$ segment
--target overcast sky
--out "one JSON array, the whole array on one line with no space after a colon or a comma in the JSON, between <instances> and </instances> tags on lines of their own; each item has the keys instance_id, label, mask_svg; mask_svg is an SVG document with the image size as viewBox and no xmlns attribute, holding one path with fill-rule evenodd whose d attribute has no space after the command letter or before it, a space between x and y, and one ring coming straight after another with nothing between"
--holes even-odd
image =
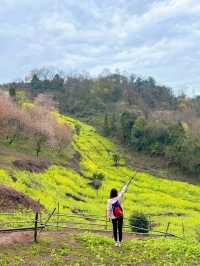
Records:
<instances>
[{"instance_id":1,"label":"overcast sky","mask_svg":"<svg viewBox=\"0 0 200 266\"><path fill-rule=\"evenodd\" d=\"M0 0L0 82L14 81L18 78L23 78L30 70L46 66L51 66L62 69L66 72L79 71L88 71L95 74L101 72L105 67L113 70L117 69L138 74L145 77L152 76L159 82L173 87L178 91L182 89L191 94L200 94L200 0Z\"/></svg>"}]
</instances>

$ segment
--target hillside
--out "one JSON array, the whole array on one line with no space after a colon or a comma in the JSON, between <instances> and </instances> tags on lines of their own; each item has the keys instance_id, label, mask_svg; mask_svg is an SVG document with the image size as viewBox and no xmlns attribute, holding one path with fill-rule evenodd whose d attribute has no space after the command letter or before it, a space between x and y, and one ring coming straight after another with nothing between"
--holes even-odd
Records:
<instances>
[{"instance_id":1,"label":"hillside","mask_svg":"<svg viewBox=\"0 0 200 266\"><path fill-rule=\"evenodd\" d=\"M157 167L166 172L165 176L173 180L175 175L178 180L186 180L191 183L199 183L200 177L200 144L199 139L200 121L199 116L200 104L199 97L190 97L183 95L175 96L172 89L166 86L158 84L152 77L146 78L138 77L135 75L128 76L118 73L105 73L96 77L82 74L61 76L57 73L53 73L47 69L40 69L32 72L27 81L7 84L2 89L2 95L7 93L17 105L23 105L24 102L39 102L43 97L43 103L48 102L57 107L60 113L71 116L84 122L88 123L96 128L100 134L110 138L115 142L123 149L130 149L130 154L137 153L139 157L146 156L147 160L155 159ZM153 164L147 163L147 169ZM152 174L160 175L157 171ZM50 77L47 73L51 73Z\"/></svg>"},{"instance_id":2,"label":"hillside","mask_svg":"<svg viewBox=\"0 0 200 266\"><path fill-rule=\"evenodd\" d=\"M39 173L24 171L14 168L0 170L0 181L1 183L26 194L35 200L40 200L40 202L46 209L51 210L56 206L59 200L61 211L73 211L77 210L86 211L104 217L105 213L105 205L109 194L110 188L114 187L119 188L127 181L129 177L135 174L134 170L128 168L123 160L120 161L120 166L114 167L111 153L116 151L116 147L107 139L97 134L94 128L71 118L64 116L59 116L60 122L66 122L73 127L79 123L80 129L80 135L75 134L73 140L73 159L66 162L66 166L54 165L50 166L46 171ZM200 188L186 183L168 180L160 179L145 173L138 173L136 179L136 185L131 185L124 201L125 216L128 218L133 211L138 211L143 212L149 215L157 225L158 229L165 229L168 222L172 222L169 230L179 235L183 233L181 226L183 220L185 227L185 233L187 237L194 238L196 233L195 229L198 227L200 216L200 204L199 200L200 194ZM105 177L101 186L98 192L89 184L94 173L102 173Z\"/></svg>"},{"instance_id":3,"label":"hillside","mask_svg":"<svg viewBox=\"0 0 200 266\"><path fill-rule=\"evenodd\" d=\"M39 237L39 244L32 244L32 234L25 233L20 235L15 234L9 238L1 235L1 242L5 244L0 249L0 265L131 265L200 265L200 252L199 245L196 240L200 217L200 188L191 184L163 179L144 173L137 173L136 184L131 185L124 201L125 218L129 217L132 212L137 211L146 213L150 218L155 229L166 230L167 223L170 222L169 232L174 233L182 237L182 224L184 224L185 232L185 240L161 238L137 240L137 236L134 240L125 240L120 251L113 247L113 242L109 233L109 238L101 233L93 234L80 232L76 230L43 232ZM93 127L66 116L58 115L59 122L67 122L71 128L79 128L73 136L72 144L68 149L69 153L65 162L64 158L55 159L56 155L51 155L45 151L42 158L49 158L50 167L42 172L36 172L24 171L14 167L12 161L18 158L25 161L25 153L31 150L22 150L16 145L10 149L2 144L1 155L0 183L25 194L36 201L40 200L43 209L50 211L60 203L60 212L87 212L104 217L106 203L111 187L119 188L136 172L127 166L122 158L118 167L114 166L112 154L117 152L114 144L106 138L99 135ZM101 186L97 192L90 184L93 178L94 173L100 173L105 176ZM9 243L17 243L19 239L21 243L10 247ZM33 161L33 155L29 154L28 159ZM5 216L1 216L1 221L5 220ZM70 219L73 226L73 217ZM23 217L19 215L19 221Z\"/></svg>"}]
</instances>

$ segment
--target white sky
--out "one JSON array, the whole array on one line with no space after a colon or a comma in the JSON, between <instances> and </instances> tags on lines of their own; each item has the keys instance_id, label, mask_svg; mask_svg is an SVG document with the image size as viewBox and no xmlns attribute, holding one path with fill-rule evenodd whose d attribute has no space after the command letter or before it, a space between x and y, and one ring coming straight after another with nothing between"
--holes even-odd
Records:
<instances>
[{"instance_id":1,"label":"white sky","mask_svg":"<svg viewBox=\"0 0 200 266\"><path fill-rule=\"evenodd\" d=\"M113 70L117 69L145 76L152 76L159 82L175 88L176 92L182 90L189 94L200 94L200 77L199 73L200 65L200 0L80 0L1 0L0 11L0 82L13 81L18 78L23 78L30 70L46 66L55 67L63 70L67 73L73 71L88 71L95 74L101 72L105 67Z\"/></svg>"}]
</instances>

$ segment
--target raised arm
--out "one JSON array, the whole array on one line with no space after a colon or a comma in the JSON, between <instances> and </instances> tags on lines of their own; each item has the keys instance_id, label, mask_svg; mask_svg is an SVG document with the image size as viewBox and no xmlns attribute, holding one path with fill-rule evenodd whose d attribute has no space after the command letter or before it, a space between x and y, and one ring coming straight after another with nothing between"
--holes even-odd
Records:
<instances>
[{"instance_id":1,"label":"raised arm","mask_svg":"<svg viewBox=\"0 0 200 266\"><path fill-rule=\"evenodd\" d=\"M120 192L118 196L118 200L121 202L123 198L125 192L127 192L128 188L127 184L125 185L124 186Z\"/></svg>"}]
</instances>

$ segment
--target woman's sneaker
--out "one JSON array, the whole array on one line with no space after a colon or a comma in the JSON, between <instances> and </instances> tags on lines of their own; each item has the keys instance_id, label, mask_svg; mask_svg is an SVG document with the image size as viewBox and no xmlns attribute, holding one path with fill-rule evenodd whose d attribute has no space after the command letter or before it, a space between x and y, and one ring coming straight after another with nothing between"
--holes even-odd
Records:
<instances>
[{"instance_id":1,"label":"woman's sneaker","mask_svg":"<svg viewBox=\"0 0 200 266\"><path fill-rule=\"evenodd\" d=\"M119 247L119 243L117 242L115 242L115 247Z\"/></svg>"},{"instance_id":2,"label":"woman's sneaker","mask_svg":"<svg viewBox=\"0 0 200 266\"><path fill-rule=\"evenodd\" d=\"M121 243L119 241L118 243L118 247L121 247Z\"/></svg>"}]
</instances>

